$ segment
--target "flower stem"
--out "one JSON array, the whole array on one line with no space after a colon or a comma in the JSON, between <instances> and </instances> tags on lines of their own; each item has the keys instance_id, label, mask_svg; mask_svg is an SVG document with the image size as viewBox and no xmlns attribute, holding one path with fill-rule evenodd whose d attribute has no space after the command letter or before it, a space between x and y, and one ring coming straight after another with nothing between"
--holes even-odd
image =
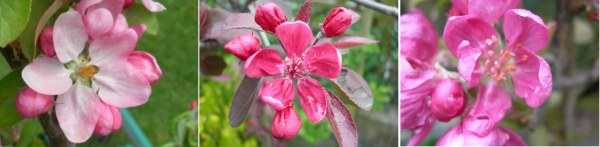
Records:
<instances>
[{"instance_id":1,"label":"flower stem","mask_svg":"<svg viewBox=\"0 0 600 147\"><path fill-rule=\"evenodd\" d=\"M73 143L69 142L64 134L58 125L58 122L57 122L55 113L47 113L38 116L38 120L39 120L43 128L45 133L49 138L50 142L50 146L61 146L59 147L75 146Z\"/></svg>"}]
</instances>

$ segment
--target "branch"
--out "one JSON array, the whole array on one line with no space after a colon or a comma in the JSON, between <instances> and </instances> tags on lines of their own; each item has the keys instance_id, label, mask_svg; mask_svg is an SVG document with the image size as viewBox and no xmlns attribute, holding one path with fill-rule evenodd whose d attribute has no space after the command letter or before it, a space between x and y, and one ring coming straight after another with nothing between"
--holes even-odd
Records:
<instances>
[{"instance_id":1,"label":"branch","mask_svg":"<svg viewBox=\"0 0 600 147\"><path fill-rule=\"evenodd\" d=\"M395 7L388 6L374 1L368 0L350 0L352 1L357 3L357 4L365 6L365 7L373 9L389 15L391 15L397 18L398 17L399 9Z\"/></svg>"},{"instance_id":2,"label":"branch","mask_svg":"<svg viewBox=\"0 0 600 147\"><path fill-rule=\"evenodd\" d=\"M560 90L571 89L583 86L585 86L599 79L599 62L597 58L592 69L588 70L585 71L578 74L571 75L568 77L563 77L559 79L558 78L553 86L554 89Z\"/></svg>"},{"instance_id":3,"label":"branch","mask_svg":"<svg viewBox=\"0 0 600 147\"><path fill-rule=\"evenodd\" d=\"M48 113L37 116L43 128L45 133L49 138L50 142L50 146L64 147L71 146L75 146L74 144L68 141L68 140L58 125L59 125L56 119L56 115L52 115ZM56 113L51 113L54 114Z\"/></svg>"}]
</instances>

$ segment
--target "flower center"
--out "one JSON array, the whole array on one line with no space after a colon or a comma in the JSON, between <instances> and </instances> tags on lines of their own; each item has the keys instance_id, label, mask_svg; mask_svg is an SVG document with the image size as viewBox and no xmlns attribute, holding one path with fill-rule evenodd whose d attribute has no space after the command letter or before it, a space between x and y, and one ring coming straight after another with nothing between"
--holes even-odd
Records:
<instances>
[{"instance_id":1,"label":"flower center","mask_svg":"<svg viewBox=\"0 0 600 147\"><path fill-rule=\"evenodd\" d=\"M506 77L508 73L512 72L516 72L517 68L513 63L515 62L515 55L513 51L520 49L521 44L517 44L514 49L504 49L494 50L494 47L492 47L486 51L484 55L486 58L484 65L486 73L485 74L490 77L498 81L503 81L507 79ZM486 39L486 44L489 46L496 44L498 40L494 35L490 39ZM526 60L528 57L524 54L519 61Z\"/></svg>"},{"instance_id":2,"label":"flower center","mask_svg":"<svg viewBox=\"0 0 600 147\"><path fill-rule=\"evenodd\" d=\"M93 79L93 76L99 71L98 67L91 65L87 65L89 66L85 66L81 68L80 68L79 72L79 76L84 79Z\"/></svg>"},{"instance_id":3,"label":"flower center","mask_svg":"<svg viewBox=\"0 0 600 147\"><path fill-rule=\"evenodd\" d=\"M298 58L300 59L293 60L289 58L286 58L285 61L285 67L286 65L285 71L283 76L289 76L289 78L298 78L303 76L306 75L307 72L304 67L303 62L303 58Z\"/></svg>"}]
</instances>

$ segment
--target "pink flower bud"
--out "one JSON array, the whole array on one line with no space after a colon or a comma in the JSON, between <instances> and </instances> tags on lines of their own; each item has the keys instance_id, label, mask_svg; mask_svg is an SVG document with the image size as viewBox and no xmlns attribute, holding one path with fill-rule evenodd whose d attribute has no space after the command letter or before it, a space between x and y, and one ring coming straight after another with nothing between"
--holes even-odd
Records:
<instances>
[{"instance_id":1,"label":"pink flower bud","mask_svg":"<svg viewBox=\"0 0 600 147\"><path fill-rule=\"evenodd\" d=\"M38 41L38 43L42 53L47 56L50 57L54 57L56 54L54 47L53 38L53 27L48 27L44 29L43 30L40 35L40 37Z\"/></svg>"},{"instance_id":2,"label":"pink flower bud","mask_svg":"<svg viewBox=\"0 0 600 147\"><path fill-rule=\"evenodd\" d=\"M277 111L274 117L272 124L272 136L275 138L280 139L284 139L288 140L293 138L298 132L301 127L302 121L301 123L300 119L293 106L291 106L284 109Z\"/></svg>"},{"instance_id":3,"label":"pink flower bud","mask_svg":"<svg viewBox=\"0 0 600 147\"><path fill-rule=\"evenodd\" d=\"M224 49L228 52L236 56L241 60L244 61L260 49L260 43L258 38L251 34L243 34L245 35L240 35L235 38L229 42L224 46Z\"/></svg>"},{"instance_id":4,"label":"pink flower bud","mask_svg":"<svg viewBox=\"0 0 600 147\"><path fill-rule=\"evenodd\" d=\"M135 0L124 0L124 5L123 9L127 9L131 7L135 2Z\"/></svg>"},{"instance_id":5,"label":"pink flower bud","mask_svg":"<svg viewBox=\"0 0 600 147\"><path fill-rule=\"evenodd\" d=\"M162 72L155 58L150 54L146 52L142 51L133 51L128 58L128 62L135 68L138 73L143 75L148 81L150 84L154 84L162 75Z\"/></svg>"},{"instance_id":6,"label":"pink flower bud","mask_svg":"<svg viewBox=\"0 0 600 147\"><path fill-rule=\"evenodd\" d=\"M343 7L340 7L333 9L326 17L322 25L321 31L322 31L327 38L337 37L338 36L343 34L347 30L350 25L352 21L352 14L350 11Z\"/></svg>"},{"instance_id":7,"label":"pink flower bud","mask_svg":"<svg viewBox=\"0 0 600 147\"><path fill-rule=\"evenodd\" d=\"M431 105L430 109L432 113L433 117L442 122L446 122L459 115L462 113L465 107L466 103L464 96L464 92L460 83L449 79L446 79L441 81L434 91L431 97Z\"/></svg>"},{"instance_id":8,"label":"pink flower bud","mask_svg":"<svg viewBox=\"0 0 600 147\"><path fill-rule=\"evenodd\" d=\"M121 114L118 108L115 107L104 103L101 103L100 109L100 115L94 129L94 134L102 136L106 136L112 132L117 130L121 127L122 123L122 119Z\"/></svg>"},{"instance_id":9,"label":"pink flower bud","mask_svg":"<svg viewBox=\"0 0 600 147\"><path fill-rule=\"evenodd\" d=\"M287 21L287 19L285 15L277 5L273 3L267 3L257 7L256 13L255 16L255 22L259 25L260 25L262 29L268 32L275 33L275 28L281 24Z\"/></svg>"},{"instance_id":10,"label":"pink flower bud","mask_svg":"<svg viewBox=\"0 0 600 147\"><path fill-rule=\"evenodd\" d=\"M189 109L191 110L195 109L198 105L198 102L199 101L195 100L193 102L189 104Z\"/></svg>"},{"instance_id":11,"label":"pink flower bud","mask_svg":"<svg viewBox=\"0 0 600 147\"><path fill-rule=\"evenodd\" d=\"M53 97L49 95L47 95L41 94L35 91L28 87L23 88L18 94L16 98L16 107L17 111L22 117L27 118L33 118L37 116L38 115L45 113L52 107L53 103Z\"/></svg>"}]
</instances>

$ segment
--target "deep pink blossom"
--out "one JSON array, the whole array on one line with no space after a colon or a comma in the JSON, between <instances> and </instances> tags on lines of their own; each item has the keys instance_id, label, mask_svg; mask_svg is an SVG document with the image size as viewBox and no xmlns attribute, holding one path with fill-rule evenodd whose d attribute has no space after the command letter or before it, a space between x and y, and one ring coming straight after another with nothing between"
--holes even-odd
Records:
<instances>
[{"instance_id":1,"label":"deep pink blossom","mask_svg":"<svg viewBox=\"0 0 600 147\"><path fill-rule=\"evenodd\" d=\"M453 6L451 10L454 10L451 15L454 16L465 14L473 15L478 17L489 23L494 23L504 15L507 10L516 8L520 2L520 0L451 0Z\"/></svg>"},{"instance_id":2,"label":"deep pink blossom","mask_svg":"<svg viewBox=\"0 0 600 147\"><path fill-rule=\"evenodd\" d=\"M280 110L277 111L273 119L272 126L272 136L275 138L280 139L284 139L288 140L293 138L297 134L301 127L302 123L297 113L294 109L293 106L289 106L284 109Z\"/></svg>"},{"instance_id":3,"label":"deep pink blossom","mask_svg":"<svg viewBox=\"0 0 600 147\"><path fill-rule=\"evenodd\" d=\"M492 128L491 132L485 135L480 136L468 130L464 129L463 125L458 124L443 134L438 140L435 146L528 146L518 135L508 128L496 126Z\"/></svg>"},{"instance_id":4,"label":"deep pink blossom","mask_svg":"<svg viewBox=\"0 0 600 147\"><path fill-rule=\"evenodd\" d=\"M78 143L86 141L92 134L101 111L101 102L119 108L137 106L146 102L151 92L150 84L144 76L139 76L131 65L127 63L127 59L134 49L138 38L135 30L128 28L127 23L115 23L110 35L100 36L88 43L89 33L79 12L73 10L69 10L58 17L54 26L53 40L56 51L56 57L39 56L23 69L22 77L26 84L37 92L48 95L57 95L55 111L59 124L65 135L71 142ZM108 22L95 22L99 23L110 23Z\"/></svg>"},{"instance_id":5,"label":"deep pink blossom","mask_svg":"<svg viewBox=\"0 0 600 147\"><path fill-rule=\"evenodd\" d=\"M270 3L263 4L258 6L255 15L255 22L264 30L268 32L274 33L276 32L276 28L281 24L287 21L287 19L285 15L281 9L274 3L268 2Z\"/></svg>"},{"instance_id":6,"label":"deep pink blossom","mask_svg":"<svg viewBox=\"0 0 600 147\"><path fill-rule=\"evenodd\" d=\"M424 15L419 9L412 9L410 13L405 14L400 17L400 25L402 26L400 29L400 43L401 55L405 57L408 61L413 62L419 61L428 64L432 64L438 52L438 39L439 37L433 25Z\"/></svg>"},{"instance_id":7,"label":"deep pink blossom","mask_svg":"<svg viewBox=\"0 0 600 147\"><path fill-rule=\"evenodd\" d=\"M352 22L352 12L343 7L338 7L334 9L326 16L326 17L321 27L321 30L324 36L328 38L336 37L345 33L348 28Z\"/></svg>"},{"instance_id":8,"label":"deep pink blossom","mask_svg":"<svg viewBox=\"0 0 600 147\"><path fill-rule=\"evenodd\" d=\"M443 38L448 48L453 55L459 58L458 70L461 75L469 84L472 87L478 84L483 77L489 77L496 81L504 81L511 79L514 84L514 90L516 95L525 99L528 105L535 108L542 104L551 94L552 88L552 76L548 63L541 57L534 53L545 47L548 42L548 31L541 18L527 10L519 9L510 9L504 15L504 22L503 27L506 44L505 48L496 48L499 41L499 36L491 24L478 17L471 15L459 16L450 18L445 28ZM508 78L509 74L512 78Z\"/></svg>"},{"instance_id":9,"label":"deep pink blossom","mask_svg":"<svg viewBox=\"0 0 600 147\"><path fill-rule=\"evenodd\" d=\"M119 129L121 129L120 128L122 124L122 120L121 113L118 108L101 102L100 107L99 117L94 129L94 134L96 135L105 136Z\"/></svg>"},{"instance_id":10,"label":"deep pink blossom","mask_svg":"<svg viewBox=\"0 0 600 147\"><path fill-rule=\"evenodd\" d=\"M466 100L464 94L463 88L460 82L449 79L445 79L438 83L437 87L436 87L431 96L431 105L430 109L433 117L440 121L446 122L459 115L462 113L466 105Z\"/></svg>"},{"instance_id":11,"label":"deep pink blossom","mask_svg":"<svg viewBox=\"0 0 600 147\"><path fill-rule=\"evenodd\" d=\"M16 109L20 116L24 118L34 118L39 115L47 112L53 105L53 96L49 95L42 94L35 91L28 87L24 87L17 95L16 100Z\"/></svg>"},{"instance_id":12,"label":"deep pink blossom","mask_svg":"<svg viewBox=\"0 0 600 147\"><path fill-rule=\"evenodd\" d=\"M50 57L54 57L56 54L54 47L53 38L52 36L53 32L53 27L48 27L44 29L40 35L39 42L39 47L42 53L47 56Z\"/></svg>"},{"instance_id":13,"label":"deep pink blossom","mask_svg":"<svg viewBox=\"0 0 600 147\"><path fill-rule=\"evenodd\" d=\"M244 34L236 37L232 40L225 44L224 49L228 52L234 55L240 59L240 60L245 61L245 60L256 52L260 50L260 44L259 39L255 36L251 34Z\"/></svg>"}]
</instances>

